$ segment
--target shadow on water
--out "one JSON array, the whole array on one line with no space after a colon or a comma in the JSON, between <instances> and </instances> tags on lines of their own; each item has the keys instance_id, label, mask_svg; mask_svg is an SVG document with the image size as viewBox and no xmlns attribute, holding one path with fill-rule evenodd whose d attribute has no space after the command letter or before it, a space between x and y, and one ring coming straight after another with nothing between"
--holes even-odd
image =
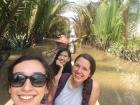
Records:
<instances>
[{"instance_id":1,"label":"shadow on water","mask_svg":"<svg viewBox=\"0 0 140 105\"><path fill-rule=\"evenodd\" d=\"M140 105L140 87L139 89L140 83L140 64L126 61L120 59L106 53L93 48L87 46L83 46L78 48L75 54L72 54L73 59L80 53L88 53L92 55L95 59L96 60L97 68L93 78L100 82L101 93L99 99L99 101L100 105ZM1 82L0 89L0 105L4 105L4 104L9 98L7 90L7 84L6 86L7 80L6 81L7 74L7 70L5 67L1 70L0 71L0 84ZM7 61L5 65L6 67L8 63L12 61Z\"/></svg>"}]
</instances>

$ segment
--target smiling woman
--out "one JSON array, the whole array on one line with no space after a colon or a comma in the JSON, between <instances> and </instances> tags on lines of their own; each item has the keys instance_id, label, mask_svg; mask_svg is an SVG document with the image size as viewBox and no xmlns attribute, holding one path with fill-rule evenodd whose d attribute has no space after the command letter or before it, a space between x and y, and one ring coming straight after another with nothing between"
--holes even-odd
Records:
<instances>
[{"instance_id":1,"label":"smiling woman","mask_svg":"<svg viewBox=\"0 0 140 105\"><path fill-rule=\"evenodd\" d=\"M9 91L10 95L14 105L42 105L42 102L43 98L47 92L48 89L51 82L51 80L49 70L50 72L49 67L46 61L42 55L40 54L35 54L31 53L33 54L27 54L19 58L9 67L8 71L8 75ZM11 99L9 102L9 103L12 103ZM11 105L13 104L9 104Z\"/></svg>"},{"instance_id":2,"label":"smiling woman","mask_svg":"<svg viewBox=\"0 0 140 105\"><path fill-rule=\"evenodd\" d=\"M55 94L53 99L54 105L98 105L98 103L96 103L98 99L100 91L98 82L94 80L91 79L91 78L95 71L96 67L95 60L88 54L80 54L75 60L75 62L72 69L72 74L68 74L66 73L62 74L62 75L59 81L58 87Z\"/></svg>"}]
</instances>

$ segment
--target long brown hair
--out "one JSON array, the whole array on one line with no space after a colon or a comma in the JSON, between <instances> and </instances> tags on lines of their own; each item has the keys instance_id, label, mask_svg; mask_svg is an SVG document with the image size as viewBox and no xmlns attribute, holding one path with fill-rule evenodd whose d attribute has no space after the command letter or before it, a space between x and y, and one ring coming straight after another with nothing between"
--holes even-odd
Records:
<instances>
[{"instance_id":1,"label":"long brown hair","mask_svg":"<svg viewBox=\"0 0 140 105\"><path fill-rule=\"evenodd\" d=\"M80 54L80 55L76 57L75 61L76 63L77 59L81 58L81 57L89 61L90 65L90 77L87 78L84 82L84 84L82 94L83 99L82 100L82 104L80 105L88 105L89 100L91 92L92 92L92 79L91 78L94 73L96 68L96 64L94 59L91 55L84 53L86 54Z\"/></svg>"}]
</instances>

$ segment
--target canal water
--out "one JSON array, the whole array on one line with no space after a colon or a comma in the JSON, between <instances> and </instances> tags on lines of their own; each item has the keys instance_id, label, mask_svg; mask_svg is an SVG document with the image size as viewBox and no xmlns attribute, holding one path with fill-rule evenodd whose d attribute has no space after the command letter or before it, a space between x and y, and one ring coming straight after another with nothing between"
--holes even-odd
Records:
<instances>
[{"instance_id":1,"label":"canal water","mask_svg":"<svg viewBox=\"0 0 140 105\"><path fill-rule=\"evenodd\" d=\"M92 55L95 58L97 66L96 71L93 77L93 79L99 81L100 85L101 92L100 94L99 101L100 105L140 105L140 64L123 60L120 59L109 54L91 47L87 46L81 46L76 49L76 53L74 54L72 54L73 60L78 54L83 53L88 53ZM1 70L0 71L0 105L4 105L4 104L9 98L9 96L7 90L8 88L6 82L7 84L6 76L7 78L7 70L5 66L10 62L12 61L10 59L5 65L3 69Z\"/></svg>"}]
</instances>

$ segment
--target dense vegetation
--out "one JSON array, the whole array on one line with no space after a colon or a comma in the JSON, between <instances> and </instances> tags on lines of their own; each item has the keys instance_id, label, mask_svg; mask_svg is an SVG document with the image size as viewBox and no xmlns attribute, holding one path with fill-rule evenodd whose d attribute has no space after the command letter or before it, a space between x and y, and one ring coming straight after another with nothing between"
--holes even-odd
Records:
<instances>
[{"instance_id":1,"label":"dense vegetation","mask_svg":"<svg viewBox=\"0 0 140 105\"><path fill-rule=\"evenodd\" d=\"M140 4L140 0L128 0L125 3L124 0L102 0L96 3L92 2L86 5L75 5L74 3L70 3L65 0L0 0L0 48L1 52L4 51L21 51L32 46L33 43L39 43L43 41L43 38L47 38L49 37L54 38L60 34L64 34L69 35L70 31L70 24L71 24L70 20L62 15L65 11L69 9L77 14L73 19L73 23L74 27L77 37L82 37L80 36L86 35L83 41L84 44L89 44L93 46L102 50L107 51L120 57L129 60L136 61L140 61L140 55L139 38L136 37L135 33L135 26L139 17Z\"/></svg>"},{"instance_id":2,"label":"dense vegetation","mask_svg":"<svg viewBox=\"0 0 140 105\"><path fill-rule=\"evenodd\" d=\"M102 0L102 2L96 3L91 3L86 6L77 7L78 15L78 19L75 20L75 27L78 34L81 35L80 33L88 35L87 36L84 41L84 43L87 43L92 45L93 46L102 50L108 51L111 53L121 57L121 58L134 61L140 61L140 54L139 39L136 34L136 23L140 16L139 12L140 8L139 9L140 1L138 0L129 0L126 2L125 2L122 0ZM135 11L134 9L135 7Z\"/></svg>"}]
</instances>

